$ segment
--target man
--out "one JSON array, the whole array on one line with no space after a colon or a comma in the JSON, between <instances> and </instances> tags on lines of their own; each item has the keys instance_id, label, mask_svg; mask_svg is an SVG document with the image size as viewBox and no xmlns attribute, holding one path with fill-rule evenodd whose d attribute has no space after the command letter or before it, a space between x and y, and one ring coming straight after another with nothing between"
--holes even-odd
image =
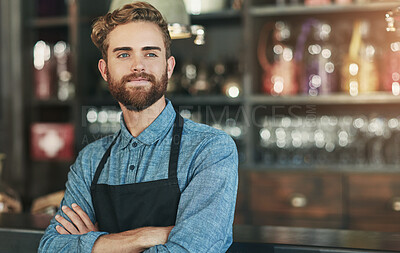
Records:
<instances>
[{"instance_id":1,"label":"man","mask_svg":"<svg viewBox=\"0 0 400 253\"><path fill-rule=\"evenodd\" d=\"M47 229L40 243L39 251L60 252L225 252L232 242L232 227L238 180L237 168L238 164L236 147L232 139L223 132L183 118L175 112L170 101L164 97L168 80L173 72L175 60L170 54L170 38L166 22L154 7L144 2L137 2L123 7L98 19L93 26L92 40L103 54L98 66L102 76L109 84L110 91L122 108L121 131L90 144L80 152L68 175L62 207Z\"/></svg>"}]
</instances>

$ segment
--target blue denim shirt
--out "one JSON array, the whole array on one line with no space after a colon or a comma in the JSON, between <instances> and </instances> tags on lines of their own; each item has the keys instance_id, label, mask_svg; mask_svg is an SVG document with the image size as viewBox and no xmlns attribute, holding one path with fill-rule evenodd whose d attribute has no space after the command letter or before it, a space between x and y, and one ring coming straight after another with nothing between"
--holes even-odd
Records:
<instances>
[{"instance_id":1,"label":"blue denim shirt","mask_svg":"<svg viewBox=\"0 0 400 253\"><path fill-rule=\"evenodd\" d=\"M232 243L232 229L238 182L238 159L236 146L234 142L227 134L222 131L185 119L178 164L178 180L181 196L177 213L176 224L170 234L166 244L153 247L144 252L225 252ZM121 115L121 133L112 149L111 154L100 176L98 183L104 183L115 185L144 182L168 178L168 168L170 148L175 112L170 101L167 101L167 105L159 116L136 138L129 133ZM96 221L90 191L90 187L94 174L103 154L117 135L103 138L86 146L79 154L75 162L70 169L64 198L61 204L69 206L73 203L77 203L88 215L94 224ZM82 235L59 235L55 228L58 222L53 218L40 242L39 252L91 252L94 243L98 237L108 233L104 232L92 232ZM67 216L60 210L58 214L69 220Z\"/></svg>"}]
</instances>

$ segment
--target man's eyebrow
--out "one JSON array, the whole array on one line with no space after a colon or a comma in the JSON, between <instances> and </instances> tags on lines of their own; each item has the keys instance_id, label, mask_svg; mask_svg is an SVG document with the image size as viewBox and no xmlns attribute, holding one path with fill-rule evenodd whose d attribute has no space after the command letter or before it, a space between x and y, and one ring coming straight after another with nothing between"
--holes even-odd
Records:
<instances>
[{"instance_id":1,"label":"man's eyebrow","mask_svg":"<svg viewBox=\"0 0 400 253\"><path fill-rule=\"evenodd\" d=\"M116 47L118 48L114 48L112 52L123 51L132 51L132 48L130 47Z\"/></svg>"},{"instance_id":2,"label":"man's eyebrow","mask_svg":"<svg viewBox=\"0 0 400 253\"><path fill-rule=\"evenodd\" d=\"M147 47L143 47L142 50L143 51L156 50L161 51L161 48L156 46L145 46Z\"/></svg>"}]
</instances>

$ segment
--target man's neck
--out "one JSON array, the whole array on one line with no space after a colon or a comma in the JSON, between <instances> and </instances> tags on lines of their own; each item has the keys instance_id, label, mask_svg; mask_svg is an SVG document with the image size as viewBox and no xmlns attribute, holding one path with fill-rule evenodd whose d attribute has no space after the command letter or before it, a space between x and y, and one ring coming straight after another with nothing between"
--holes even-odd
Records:
<instances>
[{"instance_id":1,"label":"man's neck","mask_svg":"<svg viewBox=\"0 0 400 253\"><path fill-rule=\"evenodd\" d=\"M140 135L160 114L166 106L165 98L163 95L159 100L149 107L139 112L129 110L124 106L120 102L120 107L121 107L124 118L125 123L128 130L132 136L136 137Z\"/></svg>"}]
</instances>

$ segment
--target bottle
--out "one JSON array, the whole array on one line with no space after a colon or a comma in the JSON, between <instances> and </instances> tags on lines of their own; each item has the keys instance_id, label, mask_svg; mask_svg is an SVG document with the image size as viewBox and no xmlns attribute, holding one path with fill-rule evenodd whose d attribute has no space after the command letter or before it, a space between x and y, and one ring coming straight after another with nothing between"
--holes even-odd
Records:
<instances>
[{"instance_id":1,"label":"bottle","mask_svg":"<svg viewBox=\"0 0 400 253\"><path fill-rule=\"evenodd\" d=\"M225 78L222 83L221 89L221 93L226 96L230 98L235 98L239 97L242 93L242 87L241 89L242 84L241 73L242 73L240 64L236 61L231 63L231 67L226 71L226 75Z\"/></svg>"},{"instance_id":2,"label":"bottle","mask_svg":"<svg viewBox=\"0 0 400 253\"><path fill-rule=\"evenodd\" d=\"M186 93L191 94L191 88L193 85L198 76L198 69L196 65L192 62L186 62L188 63L184 63L182 67L181 74L180 83L182 87L185 91Z\"/></svg>"},{"instance_id":3,"label":"bottle","mask_svg":"<svg viewBox=\"0 0 400 253\"><path fill-rule=\"evenodd\" d=\"M348 93L352 96L356 96L361 93L368 93L376 91L379 89L379 75L377 65L377 49L371 37L371 33L370 22L363 20L365 21L356 21L354 24L353 32L348 54L345 56L342 69L342 83L341 81L342 90Z\"/></svg>"},{"instance_id":4,"label":"bottle","mask_svg":"<svg viewBox=\"0 0 400 253\"><path fill-rule=\"evenodd\" d=\"M75 91L74 86L72 82L71 62L70 47L65 41L60 41L55 44L53 49L56 62L56 68L58 83L57 98L62 101L68 100L73 98Z\"/></svg>"},{"instance_id":5,"label":"bottle","mask_svg":"<svg viewBox=\"0 0 400 253\"><path fill-rule=\"evenodd\" d=\"M333 53L335 50L330 40L330 36L332 30L330 25L315 19L308 19L303 24L301 33L297 40L296 53L296 60L300 66L299 75L299 85L302 92L311 96L316 96L322 94L328 94L337 90L336 84L337 82L338 71L336 67L336 60Z\"/></svg>"},{"instance_id":6,"label":"bottle","mask_svg":"<svg viewBox=\"0 0 400 253\"><path fill-rule=\"evenodd\" d=\"M385 66L385 68L382 68L382 89L385 91L391 92L392 94L397 96L400 95L400 38L395 34L391 34L389 42L385 44L382 60L382 66Z\"/></svg>"},{"instance_id":7,"label":"bottle","mask_svg":"<svg viewBox=\"0 0 400 253\"><path fill-rule=\"evenodd\" d=\"M284 95L293 95L297 93L298 87L296 80L296 65L294 59L294 49L289 45L289 41L291 33L289 26L285 23L281 21L275 23L267 22L261 31L258 46L258 60L263 70L262 81L262 92L275 96ZM267 41L269 41L267 37L272 31L272 45L268 45ZM270 58L271 62L267 59Z\"/></svg>"},{"instance_id":8,"label":"bottle","mask_svg":"<svg viewBox=\"0 0 400 253\"><path fill-rule=\"evenodd\" d=\"M189 93L192 95L209 95L213 89L212 83L210 82L209 77L208 67L205 63L199 65L197 69L197 74L196 78L192 84L189 89Z\"/></svg>"},{"instance_id":9,"label":"bottle","mask_svg":"<svg viewBox=\"0 0 400 253\"><path fill-rule=\"evenodd\" d=\"M34 87L35 85L34 91L36 99L45 100L50 99L54 94L55 89L54 85L55 79L55 65L56 63L52 53L51 46L50 44L44 41L38 41L35 45L33 49L33 61Z\"/></svg>"},{"instance_id":10,"label":"bottle","mask_svg":"<svg viewBox=\"0 0 400 253\"><path fill-rule=\"evenodd\" d=\"M219 94L222 87L225 81L227 73L227 65L225 61L223 60L221 61L219 61L213 64L212 73L210 78L211 86L214 87L212 93L216 93Z\"/></svg>"}]
</instances>

